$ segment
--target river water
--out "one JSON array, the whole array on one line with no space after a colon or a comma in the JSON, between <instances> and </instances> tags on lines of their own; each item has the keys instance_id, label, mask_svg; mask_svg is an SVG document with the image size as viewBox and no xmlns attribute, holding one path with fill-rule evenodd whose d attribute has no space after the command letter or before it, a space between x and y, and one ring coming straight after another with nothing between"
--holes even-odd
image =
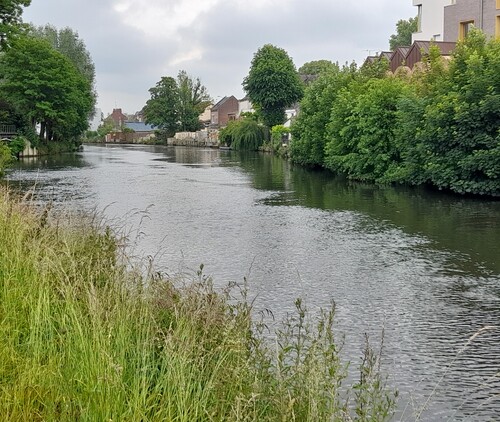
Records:
<instances>
[{"instance_id":1,"label":"river water","mask_svg":"<svg viewBox=\"0 0 500 422\"><path fill-rule=\"evenodd\" d=\"M51 201L55 206L85 211L100 210L107 220L127 233L136 256L153 260L155 267L168 273L195 273L201 263L219 286L246 278L250 296L255 299L255 310L271 310L277 318L292 310L295 298L302 297L313 312L335 300L338 334L344 338L343 356L351 361L353 371L360 362L365 332L376 344L384 331L383 368L389 375L389 384L399 389L397 420L450 421L500 421L500 201L464 198L430 190L373 186L348 182L323 171L308 171L273 156L206 149L138 146L88 146L80 153L26 160L7 173L8 182L13 189L34 190L37 202ZM469 341L472 336L485 327L489 327Z\"/></svg>"}]
</instances>

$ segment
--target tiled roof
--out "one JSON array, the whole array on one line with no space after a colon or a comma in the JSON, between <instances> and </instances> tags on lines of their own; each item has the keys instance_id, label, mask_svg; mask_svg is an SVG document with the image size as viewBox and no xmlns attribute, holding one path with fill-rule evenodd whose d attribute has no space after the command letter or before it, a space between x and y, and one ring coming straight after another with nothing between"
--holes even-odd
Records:
<instances>
[{"instance_id":1,"label":"tiled roof","mask_svg":"<svg viewBox=\"0 0 500 422\"><path fill-rule=\"evenodd\" d=\"M143 122L125 122L124 125L125 127L133 130L136 132L150 132L155 130L155 127L151 125L147 124Z\"/></svg>"}]
</instances>

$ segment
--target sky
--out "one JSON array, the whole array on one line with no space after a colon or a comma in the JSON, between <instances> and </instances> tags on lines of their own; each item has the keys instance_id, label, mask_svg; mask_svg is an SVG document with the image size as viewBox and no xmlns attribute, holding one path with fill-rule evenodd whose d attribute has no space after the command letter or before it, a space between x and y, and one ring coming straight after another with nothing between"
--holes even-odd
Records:
<instances>
[{"instance_id":1,"label":"sky","mask_svg":"<svg viewBox=\"0 0 500 422\"><path fill-rule=\"evenodd\" d=\"M149 98L149 90L164 76L176 77L180 69L195 78L199 78L215 102L225 96L245 97L241 83L249 71L252 59L259 48L266 44L272 44L287 51L297 68L310 61L323 59L342 63L354 61L361 65L367 55L388 49L389 36L395 32L396 21L417 15L411 0L255 0L32 0L31 5L24 10L23 20L38 25L52 24L58 28L71 27L85 43L96 66L96 86L98 94L98 107L107 115L116 107L127 113L139 112Z\"/></svg>"}]
</instances>

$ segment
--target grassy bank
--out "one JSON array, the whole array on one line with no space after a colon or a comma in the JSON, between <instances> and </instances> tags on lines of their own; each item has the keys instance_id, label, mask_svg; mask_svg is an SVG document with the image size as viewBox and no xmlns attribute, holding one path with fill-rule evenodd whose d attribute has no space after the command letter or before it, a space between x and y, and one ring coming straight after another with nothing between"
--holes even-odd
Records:
<instances>
[{"instance_id":1,"label":"grassy bank","mask_svg":"<svg viewBox=\"0 0 500 422\"><path fill-rule=\"evenodd\" d=\"M346 367L341 363L332 332L333 311L326 312L315 321L309 320L300 301L296 302L297 312L281 325L273 341L264 340L265 326L251 322L251 307L242 296L238 302L230 299L230 289L215 293L210 281L200 273L188 284L181 284L157 274L145 277L124 268L124 258L114 235L91 220L54 219L48 209L40 211L11 198L6 190L0 190L0 414L3 420L111 421L260 421L387 420L392 413L393 396L387 392L377 369L378 357L369 350L362 361L360 382L349 394L339 387L346 376Z\"/></svg>"}]
</instances>

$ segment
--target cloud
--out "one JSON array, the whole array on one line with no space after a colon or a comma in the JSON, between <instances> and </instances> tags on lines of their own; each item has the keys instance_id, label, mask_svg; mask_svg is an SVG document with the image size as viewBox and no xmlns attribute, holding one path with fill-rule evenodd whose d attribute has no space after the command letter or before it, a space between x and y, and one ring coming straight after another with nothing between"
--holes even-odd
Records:
<instances>
[{"instance_id":1,"label":"cloud","mask_svg":"<svg viewBox=\"0 0 500 422\"><path fill-rule=\"evenodd\" d=\"M78 32L86 44L96 65L99 104L106 114L117 104L129 112L139 110L148 98L148 90L163 76L176 76L180 68L200 78L214 98L226 95L244 96L240 83L248 72L253 55L263 44L270 43L286 49L298 68L307 61L325 59L342 62L354 60L360 62L371 51L387 49L389 35L394 32L397 20L416 15L410 0L380 0L376 2L365 0L350 2L343 0L309 0L307 3L297 0L161 0L44 0L36 0L25 10L24 19L39 25L50 23L58 27L69 26Z\"/></svg>"}]
</instances>

